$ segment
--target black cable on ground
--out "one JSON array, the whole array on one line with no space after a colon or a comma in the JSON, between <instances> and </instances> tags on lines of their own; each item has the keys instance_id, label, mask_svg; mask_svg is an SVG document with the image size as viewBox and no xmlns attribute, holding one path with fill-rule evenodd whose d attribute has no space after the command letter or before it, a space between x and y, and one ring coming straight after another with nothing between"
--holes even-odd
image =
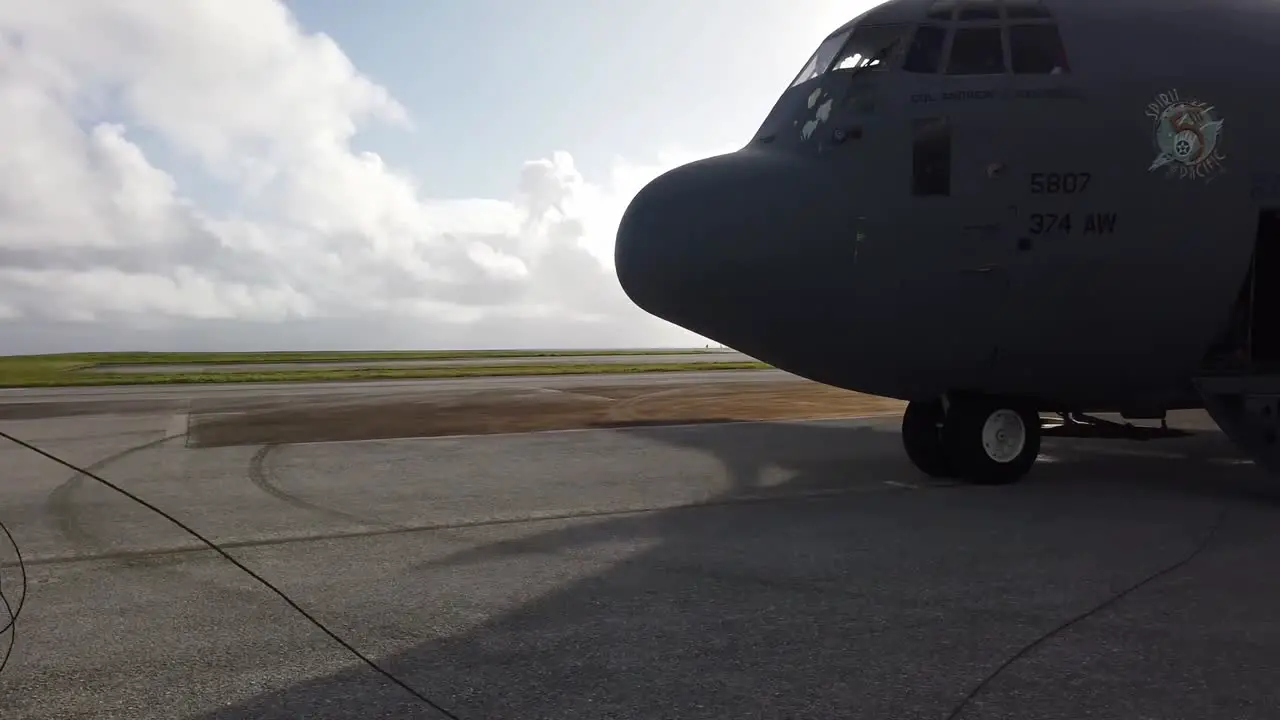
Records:
<instances>
[{"instance_id":1,"label":"black cable on ground","mask_svg":"<svg viewBox=\"0 0 1280 720\"><path fill-rule=\"evenodd\" d=\"M1044 643L1073 626L1095 615L1112 606L1139 589L1187 565L1207 549L1224 523L1226 510L1222 509L1202 539L1183 557L1145 577L1134 584L1114 594L1095 606L1065 621L1037 638L1023 647L998 666L974 687L970 691L949 713L946 720L957 720L967 706L1006 669Z\"/></svg>"},{"instance_id":2,"label":"black cable on ground","mask_svg":"<svg viewBox=\"0 0 1280 720\"><path fill-rule=\"evenodd\" d=\"M67 468L90 478L159 515L216 552L226 560L278 596L294 610L364 664L407 692L420 702L449 720L460 720L459 717L372 660L357 649L300 606L284 592L223 550L220 546L154 505L88 470L67 461L38 447L0 430L0 437L38 454ZM26 594L26 579L25 568L19 552L19 566L22 570L23 584L23 595L17 609L9 613L13 617L5 627L12 631ZM0 595L0 603L8 607L10 603ZM5 533L12 542L12 537L5 528ZM10 652L12 648L12 636L11 632ZM10 653L6 651L5 662Z\"/></svg>"},{"instance_id":3,"label":"black cable on ground","mask_svg":"<svg viewBox=\"0 0 1280 720\"><path fill-rule=\"evenodd\" d=\"M7 618L0 630L0 639L7 635L7 643L3 654L0 658L0 673L2 673L10 658L16 642L16 624L25 604L27 593L27 576L25 563L19 545L4 523L0 521L0 529L14 549L20 574L20 595L15 604L11 602L6 593L2 577L0 577L0 603L3 607Z\"/></svg>"}]
</instances>

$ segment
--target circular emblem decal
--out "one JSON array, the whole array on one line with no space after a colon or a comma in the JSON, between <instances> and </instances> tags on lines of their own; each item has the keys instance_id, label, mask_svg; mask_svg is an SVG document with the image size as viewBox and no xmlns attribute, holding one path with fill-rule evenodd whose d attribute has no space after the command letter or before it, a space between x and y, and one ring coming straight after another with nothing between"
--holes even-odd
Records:
<instances>
[{"instance_id":1,"label":"circular emblem decal","mask_svg":"<svg viewBox=\"0 0 1280 720\"><path fill-rule=\"evenodd\" d=\"M1146 113L1153 121L1153 139L1158 154L1149 167L1149 172L1164 168L1168 176L1180 178L1207 178L1222 170L1226 158L1220 150L1223 122L1213 106L1198 100L1181 98L1179 91L1175 89L1161 94L1147 106Z\"/></svg>"}]
</instances>

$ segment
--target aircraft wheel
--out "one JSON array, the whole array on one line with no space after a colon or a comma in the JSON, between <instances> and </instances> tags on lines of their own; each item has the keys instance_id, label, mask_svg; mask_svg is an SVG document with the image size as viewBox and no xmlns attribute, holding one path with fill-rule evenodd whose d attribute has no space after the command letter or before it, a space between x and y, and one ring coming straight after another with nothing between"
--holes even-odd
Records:
<instances>
[{"instance_id":1,"label":"aircraft wheel","mask_svg":"<svg viewBox=\"0 0 1280 720\"><path fill-rule=\"evenodd\" d=\"M903 417L901 433L906 454L913 464L920 470L931 477L938 478L949 478L955 476L953 464L945 451L942 439L942 431L945 415L941 401L914 401L909 403Z\"/></svg>"},{"instance_id":2,"label":"aircraft wheel","mask_svg":"<svg viewBox=\"0 0 1280 720\"><path fill-rule=\"evenodd\" d=\"M947 456L960 477L973 484L996 485L1012 483L1020 479L1031 469L1039 453L1041 436L1039 415L1027 407L984 398L959 398L951 402L942 433L942 442Z\"/></svg>"}]
</instances>

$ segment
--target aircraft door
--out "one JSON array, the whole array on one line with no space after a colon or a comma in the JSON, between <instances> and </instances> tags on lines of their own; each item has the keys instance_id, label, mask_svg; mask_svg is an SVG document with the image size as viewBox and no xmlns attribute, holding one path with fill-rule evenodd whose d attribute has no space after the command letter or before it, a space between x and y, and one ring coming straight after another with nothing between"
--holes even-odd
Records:
<instances>
[{"instance_id":1,"label":"aircraft door","mask_svg":"<svg viewBox=\"0 0 1280 720\"><path fill-rule=\"evenodd\" d=\"M948 113L929 117L913 118L910 142L912 220L915 237L940 239L929 243L927 252L907 249L900 258L906 283L914 288L906 295L930 300L904 308L910 323L925 335L933 374L949 378L947 391L985 384L1007 330L1005 314L1009 284L1008 266L1017 244L1010 209L1002 189L1009 179L1001 167L992 167L993 139L1000 129L987 127L988 118L968 115L947 107Z\"/></svg>"},{"instance_id":2,"label":"aircraft door","mask_svg":"<svg viewBox=\"0 0 1280 720\"><path fill-rule=\"evenodd\" d=\"M941 330L944 336L953 335L946 350L952 367L967 368L966 375L975 386L988 386L991 373L995 372L1000 350L1012 329L1007 322L1010 296L1010 251L1016 244L1009 220L1012 213L990 197L980 197L975 191L975 203L960 201L955 205L953 233L956 249L948 268L951 303L941 309L942 317L947 318ZM958 164L956 171L961 177L974 176L974 184L980 183L979 173L964 173L964 164Z\"/></svg>"},{"instance_id":3,"label":"aircraft door","mask_svg":"<svg viewBox=\"0 0 1280 720\"><path fill-rule=\"evenodd\" d=\"M1010 266L1017 242L1005 186L1009 181L1000 148L1006 133L1000 121L1000 105L1009 89L1008 62L998 11L989 18L967 17L948 34L939 75L940 92L939 105L945 109L951 126L951 219L956 246L950 265L957 303L948 313L962 313L951 327L964 328L966 336L950 349L954 360L963 359L974 385L987 385L1004 338L1012 329L1006 326Z\"/></svg>"},{"instance_id":4,"label":"aircraft door","mask_svg":"<svg viewBox=\"0 0 1280 720\"><path fill-rule=\"evenodd\" d=\"M1009 181L997 150L1000 128L991 126L989 117L968 117L962 113L952 117L951 198L949 219L955 244L949 263L957 303L945 312L959 313L951 327L966 329L961 347L951 349L952 357L957 359L963 355L976 384L987 385L1001 346L1010 330L1006 325L1010 267L1017 244L1014 212L1009 206L1004 190Z\"/></svg>"}]
</instances>

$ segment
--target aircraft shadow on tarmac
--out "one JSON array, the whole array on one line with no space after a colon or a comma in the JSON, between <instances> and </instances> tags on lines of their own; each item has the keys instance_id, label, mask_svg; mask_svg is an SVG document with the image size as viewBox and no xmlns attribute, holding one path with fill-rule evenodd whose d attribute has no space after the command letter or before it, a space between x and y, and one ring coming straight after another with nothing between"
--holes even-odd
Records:
<instances>
[{"instance_id":1,"label":"aircraft shadow on tarmac","mask_svg":"<svg viewBox=\"0 0 1280 720\"><path fill-rule=\"evenodd\" d=\"M430 592L432 573L468 573L468 565L520 555L530 559L634 538L641 549L602 573L575 581L464 633L379 659L380 663L463 718L723 718L942 717L971 687L1022 644L1120 585L1149 572L1151 552L1182 552L1214 514L1206 498L1274 500L1250 465L1231 464L1232 448L1215 433L1125 447L1151 450L1154 456L1094 454L1078 441L1046 441L1047 462L1020 484L1004 487L925 486L903 456L896 424L769 423L693 428L646 428L623 430L651 441L703 450L723 462L732 481L717 505L597 518L419 564L421 578L399 577ZM205 720L436 716L365 667L353 668L199 716ZM788 483L761 488L762 471L772 465L795 473ZM1177 713L1182 698L1167 689L1156 699ZM1052 691L1038 688L1037 710L1048 711ZM1134 689L1121 688L1113 703L1136 702ZM1047 672L1046 689L1060 680Z\"/></svg>"}]
</instances>

